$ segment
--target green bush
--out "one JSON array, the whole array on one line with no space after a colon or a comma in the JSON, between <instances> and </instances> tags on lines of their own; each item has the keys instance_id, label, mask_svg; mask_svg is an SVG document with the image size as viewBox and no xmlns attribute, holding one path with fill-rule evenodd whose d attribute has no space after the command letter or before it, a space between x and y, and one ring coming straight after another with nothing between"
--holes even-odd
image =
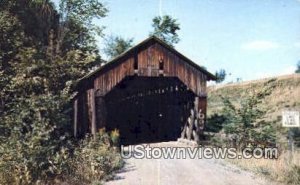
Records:
<instances>
[{"instance_id":1,"label":"green bush","mask_svg":"<svg viewBox=\"0 0 300 185\"><path fill-rule=\"evenodd\" d=\"M1 144L0 171L0 184L33 184L38 183L47 184L59 184L62 182L73 184L89 184L106 180L112 177L114 171L118 170L124 165L119 152L114 146L109 133L103 132L99 132L96 137L88 136L84 139L79 141L79 143L72 142L69 140L64 140L64 145L60 147L57 147L57 143L48 141L46 143L42 144L45 140L37 137L35 133L25 140L18 140L14 139L5 144ZM39 133L46 133L43 131L39 130Z\"/></svg>"},{"instance_id":2,"label":"green bush","mask_svg":"<svg viewBox=\"0 0 300 185\"><path fill-rule=\"evenodd\" d=\"M96 137L88 136L80 142L79 146L75 148L74 155L71 163L71 167L72 171L69 175L69 179L72 184L88 184L102 181L111 178L114 172L119 169L123 166L123 162L119 153L112 144L112 139L107 132L99 132Z\"/></svg>"},{"instance_id":3,"label":"green bush","mask_svg":"<svg viewBox=\"0 0 300 185\"><path fill-rule=\"evenodd\" d=\"M74 87L77 81L93 67L101 62L99 52L96 47L95 36L101 33L102 28L90 23L92 20L106 16L107 8L98 0L60 1L59 9L50 1L28 1L10 0L0 6L0 89L0 184L58 184L62 181L67 181L77 175L76 170L80 167L73 164L80 160L83 165L92 164L97 164L96 172L103 170L107 174L111 173L114 160L118 161L117 153L110 143L112 143L111 138L103 133L101 137L106 138L102 145L92 144L89 139L85 139L80 145L70 137L72 123L70 119L72 98L76 92ZM89 179L83 179L83 183L88 182ZM105 174L100 177L104 178ZM58 16L63 14L66 16ZM92 157L84 157L88 155Z\"/></svg>"},{"instance_id":4,"label":"green bush","mask_svg":"<svg viewBox=\"0 0 300 185\"><path fill-rule=\"evenodd\" d=\"M231 102L228 98L222 97L223 103L224 103L223 114L225 118L224 129L225 133L232 138L233 143L240 149L247 146L249 142L258 146L261 145L270 145L275 143L276 136L275 135L275 129L272 123L264 121L263 119L268 109L262 105L264 105L265 98L271 94L274 87L274 78L265 83L263 89L258 92L254 90L252 92L248 92L249 96L244 100L238 103L237 105Z\"/></svg>"},{"instance_id":5,"label":"green bush","mask_svg":"<svg viewBox=\"0 0 300 185\"><path fill-rule=\"evenodd\" d=\"M66 118L67 117L59 112L61 112L58 100L63 100L60 98L48 95L50 96L32 96L29 98L20 98L11 104L12 108L6 113L2 122L4 133L1 133L0 154L0 184L28 184L42 180L47 181L60 174L65 168L64 159L68 157L68 152L66 149L70 143L65 139L69 136L63 132L63 128ZM61 162L56 164L55 162L58 154L63 156ZM60 120L60 125L55 124L57 120Z\"/></svg>"}]
</instances>

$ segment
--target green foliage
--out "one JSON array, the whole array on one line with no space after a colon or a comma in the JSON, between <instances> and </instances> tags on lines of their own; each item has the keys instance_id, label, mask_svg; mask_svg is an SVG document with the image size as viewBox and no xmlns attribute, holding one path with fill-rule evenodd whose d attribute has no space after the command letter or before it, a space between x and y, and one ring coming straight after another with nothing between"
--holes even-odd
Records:
<instances>
[{"instance_id":1,"label":"green foliage","mask_svg":"<svg viewBox=\"0 0 300 185\"><path fill-rule=\"evenodd\" d=\"M59 168L51 162L57 153L64 149L62 145L67 146L66 136L64 130L68 120L61 110L62 97L52 96L53 95L44 96L38 96L20 97L10 104L11 107L10 112L6 112L2 124L4 123L5 125L4 133L1 133L2 137L0 161L0 173L2 177L3 184L28 184L42 180L46 181L54 175L58 175L58 172L52 171ZM63 164L58 165L63 166ZM61 171L64 169L59 169Z\"/></svg>"},{"instance_id":2,"label":"green foliage","mask_svg":"<svg viewBox=\"0 0 300 185\"><path fill-rule=\"evenodd\" d=\"M40 47L42 50L42 46L48 43L48 39L49 33L51 29L56 30L59 23L57 11L54 9L54 5L48 0L21 0L23 1L15 0L10 0L0 6L0 11L8 11L17 18L20 22L23 30L26 36L24 39L27 39L26 46L32 46L32 44L41 46Z\"/></svg>"},{"instance_id":3,"label":"green foliage","mask_svg":"<svg viewBox=\"0 0 300 185\"><path fill-rule=\"evenodd\" d=\"M0 167L0 184L31 184L36 182L45 183L50 183L57 182L58 185L62 182L66 182L72 184L89 184L102 181L112 177L113 172L121 168L124 164L118 151L113 144L113 138L109 136L109 133L103 132L97 134L96 137L88 136L78 144L72 142L69 138L61 137L54 140L49 135L55 128L44 122L40 124L31 126L32 131L25 136L19 137L14 137L14 140L8 140L7 143L1 146ZM15 133L21 136L20 131L16 129ZM11 145L16 146L16 148L12 148Z\"/></svg>"},{"instance_id":4,"label":"green foliage","mask_svg":"<svg viewBox=\"0 0 300 185\"><path fill-rule=\"evenodd\" d=\"M25 40L24 39L24 32L22 28L21 24L17 17L13 16L10 12L6 11L0 11L0 52L0 61L1 61L0 65L0 69L5 70L3 69L8 70L7 68L10 66L9 61L10 59L14 58L15 55L19 53L21 48L24 44Z\"/></svg>"},{"instance_id":5,"label":"green foliage","mask_svg":"<svg viewBox=\"0 0 300 185\"><path fill-rule=\"evenodd\" d=\"M52 184L58 179L63 181L78 176L82 176L84 182L94 179L101 179L112 172L118 165L119 158L113 146L111 145L112 141L108 134L97 141L85 140L78 146L70 137L70 113L71 108L70 101L73 95L73 86L74 82L88 72L94 62L100 60L95 41L95 35L101 33L101 29L92 23L92 19L104 17L107 11L101 2L94 0L60 0L60 9L56 10L52 2L45 0L12 0L1 3L0 10L0 130L0 184ZM97 164L97 169L87 174L87 178L78 170L81 164L75 161L79 161L89 167L93 164ZM104 142L103 138L108 138L108 142Z\"/></svg>"},{"instance_id":6,"label":"green foliage","mask_svg":"<svg viewBox=\"0 0 300 185\"><path fill-rule=\"evenodd\" d=\"M216 133L223 129L223 124L226 119L224 116L225 115L220 115L216 113L207 118L207 123L205 127L205 131L211 132L215 132Z\"/></svg>"},{"instance_id":7,"label":"green foliage","mask_svg":"<svg viewBox=\"0 0 300 185\"><path fill-rule=\"evenodd\" d=\"M103 50L106 55L110 58L113 58L119 55L130 48L132 45L133 39L125 39L119 36L115 36L111 35L109 37L105 39L105 47Z\"/></svg>"},{"instance_id":8,"label":"green foliage","mask_svg":"<svg viewBox=\"0 0 300 185\"><path fill-rule=\"evenodd\" d=\"M110 175L116 170L121 168L123 166L123 162L120 155L114 147L112 139L109 135L109 133L103 132L99 132L96 136L96 138L89 136L86 137L74 151L74 156L72 160L72 169L73 169L71 177L72 181L79 184L88 183L99 182L111 177Z\"/></svg>"},{"instance_id":9,"label":"green foliage","mask_svg":"<svg viewBox=\"0 0 300 185\"><path fill-rule=\"evenodd\" d=\"M93 26L92 21L95 18L101 18L106 16L107 11L108 11L104 5L104 4L97 0L61 0L59 6L63 19L64 22L68 19L72 19L77 21L81 23L84 27L89 28L87 27Z\"/></svg>"},{"instance_id":10,"label":"green foliage","mask_svg":"<svg viewBox=\"0 0 300 185\"><path fill-rule=\"evenodd\" d=\"M89 52L98 54L95 37L97 35L101 36L103 28L96 25L92 22L96 19L99 19L106 16L106 14L108 11L105 7L100 1L96 0L61 0L59 6L59 13L61 18L60 23L60 27L57 34L58 40L58 47L63 53L73 49L79 49L86 52Z\"/></svg>"},{"instance_id":11,"label":"green foliage","mask_svg":"<svg viewBox=\"0 0 300 185\"><path fill-rule=\"evenodd\" d=\"M217 79L216 78L216 83L220 83L224 81L226 77L226 75L227 75L225 70L223 69L221 69L215 73L215 75Z\"/></svg>"},{"instance_id":12,"label":"green foliage","mask_svg":"<svg viewBox=\"0 0 300 185\"><path fill-rule=\"evenodd\" d=\"M259 144L264 143L262 144L268 143L267 144L275 142L275 133L274 126L270 123L263 121L263 117L267 110L264 108L262 106L263 101L266 96L270 95L274 86L272 85L273 80L269 80L264 87L260 92L249 92L249 96L239 104L235 105L227 99L223 97L222 98L225 106L223 110L224 116L226 117L224 129L226 134L230 134L232 138L235 142L239 148L244 147L250 142Z\"/></svg>"},{"instance_id":13,"label":"green foliage","mask_svg":"<svg viewBox=\"0 0 300 185\"><path fill-rule=\"evenodd\" d=\"M152 35L153 35L161 39L170 45L173 46L173 44L174 44L178 43L180 39L179 38L177 32L178 31L180 30L180 25L177 21L177 20L168 15L164 15L164 16L161 17L161 16L154 17L152 21L153 21L152 26L154 29L154 31L149 34Z\"/></svg>"}]
</instances>

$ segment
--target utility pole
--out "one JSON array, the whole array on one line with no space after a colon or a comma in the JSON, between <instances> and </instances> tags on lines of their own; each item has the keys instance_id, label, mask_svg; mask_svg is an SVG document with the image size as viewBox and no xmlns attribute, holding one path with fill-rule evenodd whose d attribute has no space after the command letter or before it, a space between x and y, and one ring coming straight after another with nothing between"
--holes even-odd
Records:
<instances>
[{"instance_id":1,"label":"utility pole","mask_svg":"<svg viewBox=\"0 0 300 185\"><path fill-rule=\"evenodd\" d=\"M162 17L162 0L159 0L159 16Z\"/></svg>"}]
</instances>

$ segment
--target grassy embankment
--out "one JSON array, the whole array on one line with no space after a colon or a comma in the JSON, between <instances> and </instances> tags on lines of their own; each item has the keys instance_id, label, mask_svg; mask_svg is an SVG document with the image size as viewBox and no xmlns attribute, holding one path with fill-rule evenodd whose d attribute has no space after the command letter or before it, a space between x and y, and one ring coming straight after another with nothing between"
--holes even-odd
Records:
<instances>
[{"instance_id":1,"label":"grassy embankment","mask_svg":"<svg viewBox=\"0 0 300 185\"><path fill-rule=\"evenodd\" d=\"M278 160L266 159L242 159L228 160L244 169L246 169L264 175L281 182L288 184L300 184L300 153L299 148L296 147L292 158L288 151L286 151L287 143L287 135L288 129L281 126L281 118L282 110L296 110L300 111L300 74L294 74L292 75L280 76L276 78L275 85L271 95L266 97L263 106L267 107L267 112L264 119L267 121L272 123L276 128L276 139L278 143L283 151ZM208 119L215 114L220 114L223 108L223 104L220 96L227 98L234 103L239 104L248 95L250 91L254 89L258 91L263 88L263 84L271 78L258 80L224 85L212 86L208 88ZM218 134L222 136L223 131L221 129ZM299 145L300 143L295 143Z\"/></svg>"}]
</instances>

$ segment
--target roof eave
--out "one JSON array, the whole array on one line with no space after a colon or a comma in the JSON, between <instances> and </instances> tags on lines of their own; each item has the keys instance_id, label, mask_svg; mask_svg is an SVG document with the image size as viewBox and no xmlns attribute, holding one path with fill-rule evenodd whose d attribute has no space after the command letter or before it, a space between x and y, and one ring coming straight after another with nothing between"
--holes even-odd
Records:
<instances>
[{"instance_id":1,"label":"roof eave","mask_svg":"<svg viewBox=\"0 0 300 185\"><path fill-rule=\"evenodd\" d=\"M94 71L91 72L78 80L78 83L83 80L87 79L93 76L99 72L113 65L123 57L125 57L128 53L132 52L137 48L152 40L154 40L156 41L168 49L172 51L180 57L187 61L188 63L203 73L208 76L208 80L216 80L216 77L205 69L200 66L182 54L166 43L160 39L154 36L152 36L144 40L138 44L125 51L119 55L110 60L105 64Z\"/></svg>"}]
</instances>

